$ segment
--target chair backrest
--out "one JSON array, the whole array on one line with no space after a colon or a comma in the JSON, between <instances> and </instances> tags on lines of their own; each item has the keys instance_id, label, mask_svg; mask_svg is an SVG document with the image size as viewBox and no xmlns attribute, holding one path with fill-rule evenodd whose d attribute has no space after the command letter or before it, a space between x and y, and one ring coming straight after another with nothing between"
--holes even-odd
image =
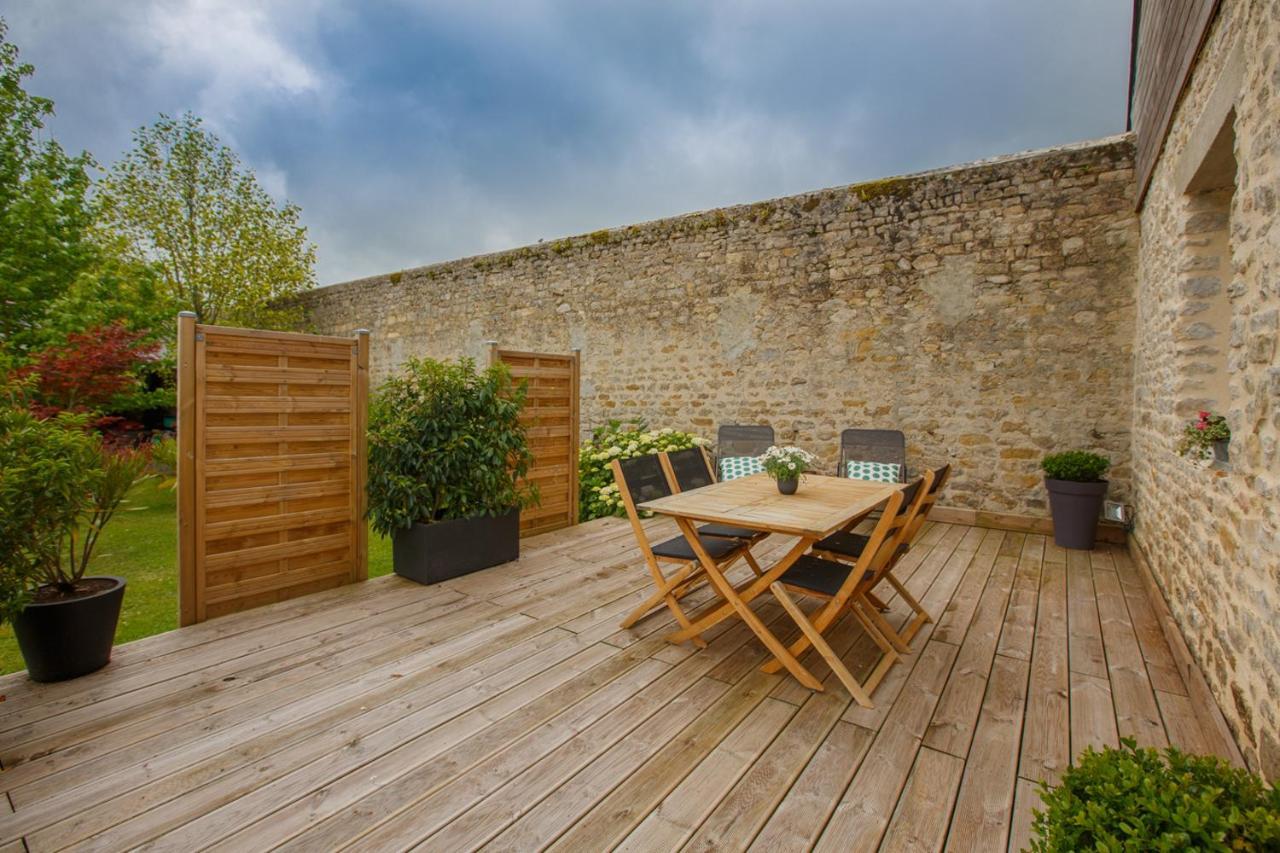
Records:
<instances>
[{"instance_id":1,"label":"chair backrest","mask_svg":"<svg viewBox=\"0 0 1280 853\"><path fill-rule=\"evenodd\" d=\"M673 494L658 453L622 460L614 459L611 463L615 481L634 532L640 546L647 558L652 559L651 548L639 516L638 504Z\"/></svg>"},{"instance_id":2,"label":"chair backrest","mask_svg":"<svg viewBox=\"0 0 1280 853\"><path fill-rule=\"evenodd\" d=\"M869 585L874 585L896 551L900 533L909 522L912 507L919 504L918 498L923 489L923 478L918 478L905 487L894 492L887 501L879 519L860 555L833 600L842 603L851 597L856 587L863 583L869 572L874 573L875 579Z\"/></svg>"},{"instance_id":3,"label":"chair backrest","mask_svg":"<svg viewBox=\"0 0 1280 853\"><path fill-rule=\"evenodd\" d=\"M718 459L737 456L759 456L776 443L773 427L767 425L723 425L718 428L716 454Z\"/></svg>"},{"instance_id":4,"label":"chair backrest","mask_svg":"<svg viewBox=\"0 0 1280 853\"><path fill-rule=\"evenodd\" d=\"M703 447L693 447L681 450L664 452L661 456L670 486L674 492L681 492L709 485L716 482L711 462Z\"/></svg>"},{"instance_id":5,"label":"chair backrest","mask_svg":"<svg viewBox=\"0 0 1280 853\"><path fill-rule=\"evenodd\" d=\"M899 481L906 482L906 445L904 433L898 430L870 429L849 428L842 431L840 442L840 458L837 476L848 477L848 462L857 461L895 464L899 466Z\"/></svg>"},{"instance_id":6,"label":"chair backrest","mask_svg":"<svg viewBox=\"0 0 1280 853\"><path fill-rule=\"evenodd\" d=\"M909 525L903 540L905 544L911 545L919 534L943 487L949 478L951 469L950 464L945 464L925 474L929 479L928 486L922 498L920 507Z\"/></svg>"},{"instance_id":7,"label":"chair backrest","mask_svg":"<svg viewBox=\"0 0 1280 853\"><path fill-rule=\"evenodd\" d=\"M907 535L927 496L932 472L916 478L901 489L895 497L899 499L895 506L892 500L886 507L869 541L857 563L853 574L862 579L868 571L875 573L869 586L874 586L880 579L896 562L907 539Z\"/></svg>"}]
</instances>

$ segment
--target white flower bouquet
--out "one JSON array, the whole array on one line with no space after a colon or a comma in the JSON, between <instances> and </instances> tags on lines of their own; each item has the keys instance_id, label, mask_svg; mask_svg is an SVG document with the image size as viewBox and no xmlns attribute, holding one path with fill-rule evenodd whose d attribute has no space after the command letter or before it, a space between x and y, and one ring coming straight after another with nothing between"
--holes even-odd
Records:
<instances>
[{"instance_id":1,"label":"white flower bouquet","mask_svg":"<svg viewBox=\"0 0 1280 853\"><path fill-rule=\"evenodd\" d=\"M792 446L772 446L760 457L764 472L777 481L797 480L801 475L815 466L818 461L814 455L800 448Z\"/></svg>"}]
</instances>

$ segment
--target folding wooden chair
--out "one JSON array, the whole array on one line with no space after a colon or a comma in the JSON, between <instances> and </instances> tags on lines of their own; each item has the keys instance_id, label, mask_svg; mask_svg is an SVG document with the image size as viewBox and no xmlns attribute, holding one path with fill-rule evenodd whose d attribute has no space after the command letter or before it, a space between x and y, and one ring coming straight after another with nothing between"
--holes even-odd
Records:
<instances>
[{"instance_id":1,"label":"folding wooden chair","mask_svg":"<svg viewBox=\"0 0 1280 853\"><path fill-rule=\"evenodd\" d=\"M907 648L910 641L921 628L933 620L929 614L893 573L893 569L914 543L950 474L950 464L925 472L923 489L917 497L916 506L910 510L910 517L900 536L900 540L881 572L880 579L888 582L915 614L911 622L900 632L885 632L890 640L901 649ZM843 562L856 562L864 553L868 540L868 536L848 531L840 531L816 543L811 550L820 557ZM866 599L880 611L888 609L872 590L868 590Z\"/></svg>"},{"instance_id":2,"label":"folding wooden chair","mask_svg":"<svg viewBox=\"0 0 1280 853\"><path fill-rule=\"evenodd\" d=\"M672 491L677 493L713 484L716 480L711 458L702 447L695 447L676 451L670 451L660 454L662 464ZM698 533L703 536L744 540L748 545L748 550L742 555L756 576L762 575L762 570L749 548L768 537L770 532L731 525L711 523L696 527Z\"/></svg>"},{"instance_id":3,"label":"folding wooden chair","mask_svg":"<svg viewBox=\"0 0 1280 853\"><path fill-rule=\"evenodd\" d=\"M611 467L638 544L653 578L657 590L622 621L621 628L629 628L659 605L666 604L682 627L688 627L691 623L678 601L706 577L701 565L688 540L682 535L655 544L650 543L635 505L672 494L662 462L657 453L625 460L612 460ZM723 571L748 551L745 540L698 535L702 547ZM663 573L660 563L674 564L675 570L670 576ZM699 635L691 639L700 648L707 644Z\"/></svg>"},{"instance_id":4,"label":"folding wooden chair","mask_svg":"<svg viewBox=\"0 0 1280 853\"><path fill-rule=\"evenodd\" d=\"M865 595L878 581L899 543L901 535L909 523L912 507L918 506L918 496L924 491L922 478L918 478L890 498L859 559L852 565L807 554L798 559L769 589L803 632L788 650L797 656L812 645L826 661L853 698L863 707L874 707L871 696L882 679L904 652L888 636L894 631ZM859 683L822 635L846 610L853 616L883 653L880 661L864 681ZM790 593L812 596L826 601L812 615L805 615ZM782 665L776 658L762 668L767 672L776 672Z\"/></svg>"}]
</instances>

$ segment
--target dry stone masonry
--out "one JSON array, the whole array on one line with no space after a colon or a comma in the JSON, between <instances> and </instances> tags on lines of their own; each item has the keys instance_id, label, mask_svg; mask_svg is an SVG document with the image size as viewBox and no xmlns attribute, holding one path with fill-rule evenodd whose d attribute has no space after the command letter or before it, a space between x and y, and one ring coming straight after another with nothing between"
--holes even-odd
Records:
<instances>
[{"instance_id":1,"label":"dry stone masonry","mask_svg":"<svg viewBox=\"0 0 1280 853\"><path fill-rule=\"evenodd\" d=\"M1280 3L1225 0L1196 64L1190 84L1179 105L1142 210L1134 381L1133 486L1137 513L1133 544L1146 558L1250 765L1280 780L1280 368L1277 358L1280 309L1280 224L1276 223L1280 182ZM1229 468L1205 470L1180 458L1172 451L1179 429L1202 406L1226 414L1233 434Z\"/></svg>"},{"instance_id":2,"label":"dry stone masonry","mask_svg":"<svg viewBox=\"0 0 1280 853\"><path fill-rule=\"evenodd\" d=\"M1114 493L1123 498L1129 491L1130 374L1137 233L1131 141L1120 137L926 173L837 188L605 231L326 287L307 297L314 330L338 335L369 327L375 383L410 355L484 357L486 339L512 349L557 352L582 349L582 426L632 417L712 437L722 423L772 423L780 439L813 450L834 471L840 429L850 426L904 429L912 467L952 460L956 469L946 502L953 506L1043 517L1046 511L1038 459L1049 450L1086 446L1112 456Z\"/></svg>"}]
</instances>

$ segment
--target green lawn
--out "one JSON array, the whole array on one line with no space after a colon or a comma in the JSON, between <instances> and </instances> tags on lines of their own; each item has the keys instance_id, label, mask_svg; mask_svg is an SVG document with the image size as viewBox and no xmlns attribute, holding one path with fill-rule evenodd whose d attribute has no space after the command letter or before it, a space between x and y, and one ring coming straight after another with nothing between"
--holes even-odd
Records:
<instances>
[{"instance_id":1,"label":"green lawn","mask_svg":"<svg viewBox=\"0 0 1280 853\"><path fill-rule=\"evenodd\" d=\"M121 643L177 628L176 493L153 479L138 485L103 533L90 568L90 574L122 576L128 583L115 641ZM0 629L0 674L26 669L10 627L4 624ZM389 573L391 569L391 541L371 533L369 539L369 573L371 577Z\"/></svg>"}]
</instances>

